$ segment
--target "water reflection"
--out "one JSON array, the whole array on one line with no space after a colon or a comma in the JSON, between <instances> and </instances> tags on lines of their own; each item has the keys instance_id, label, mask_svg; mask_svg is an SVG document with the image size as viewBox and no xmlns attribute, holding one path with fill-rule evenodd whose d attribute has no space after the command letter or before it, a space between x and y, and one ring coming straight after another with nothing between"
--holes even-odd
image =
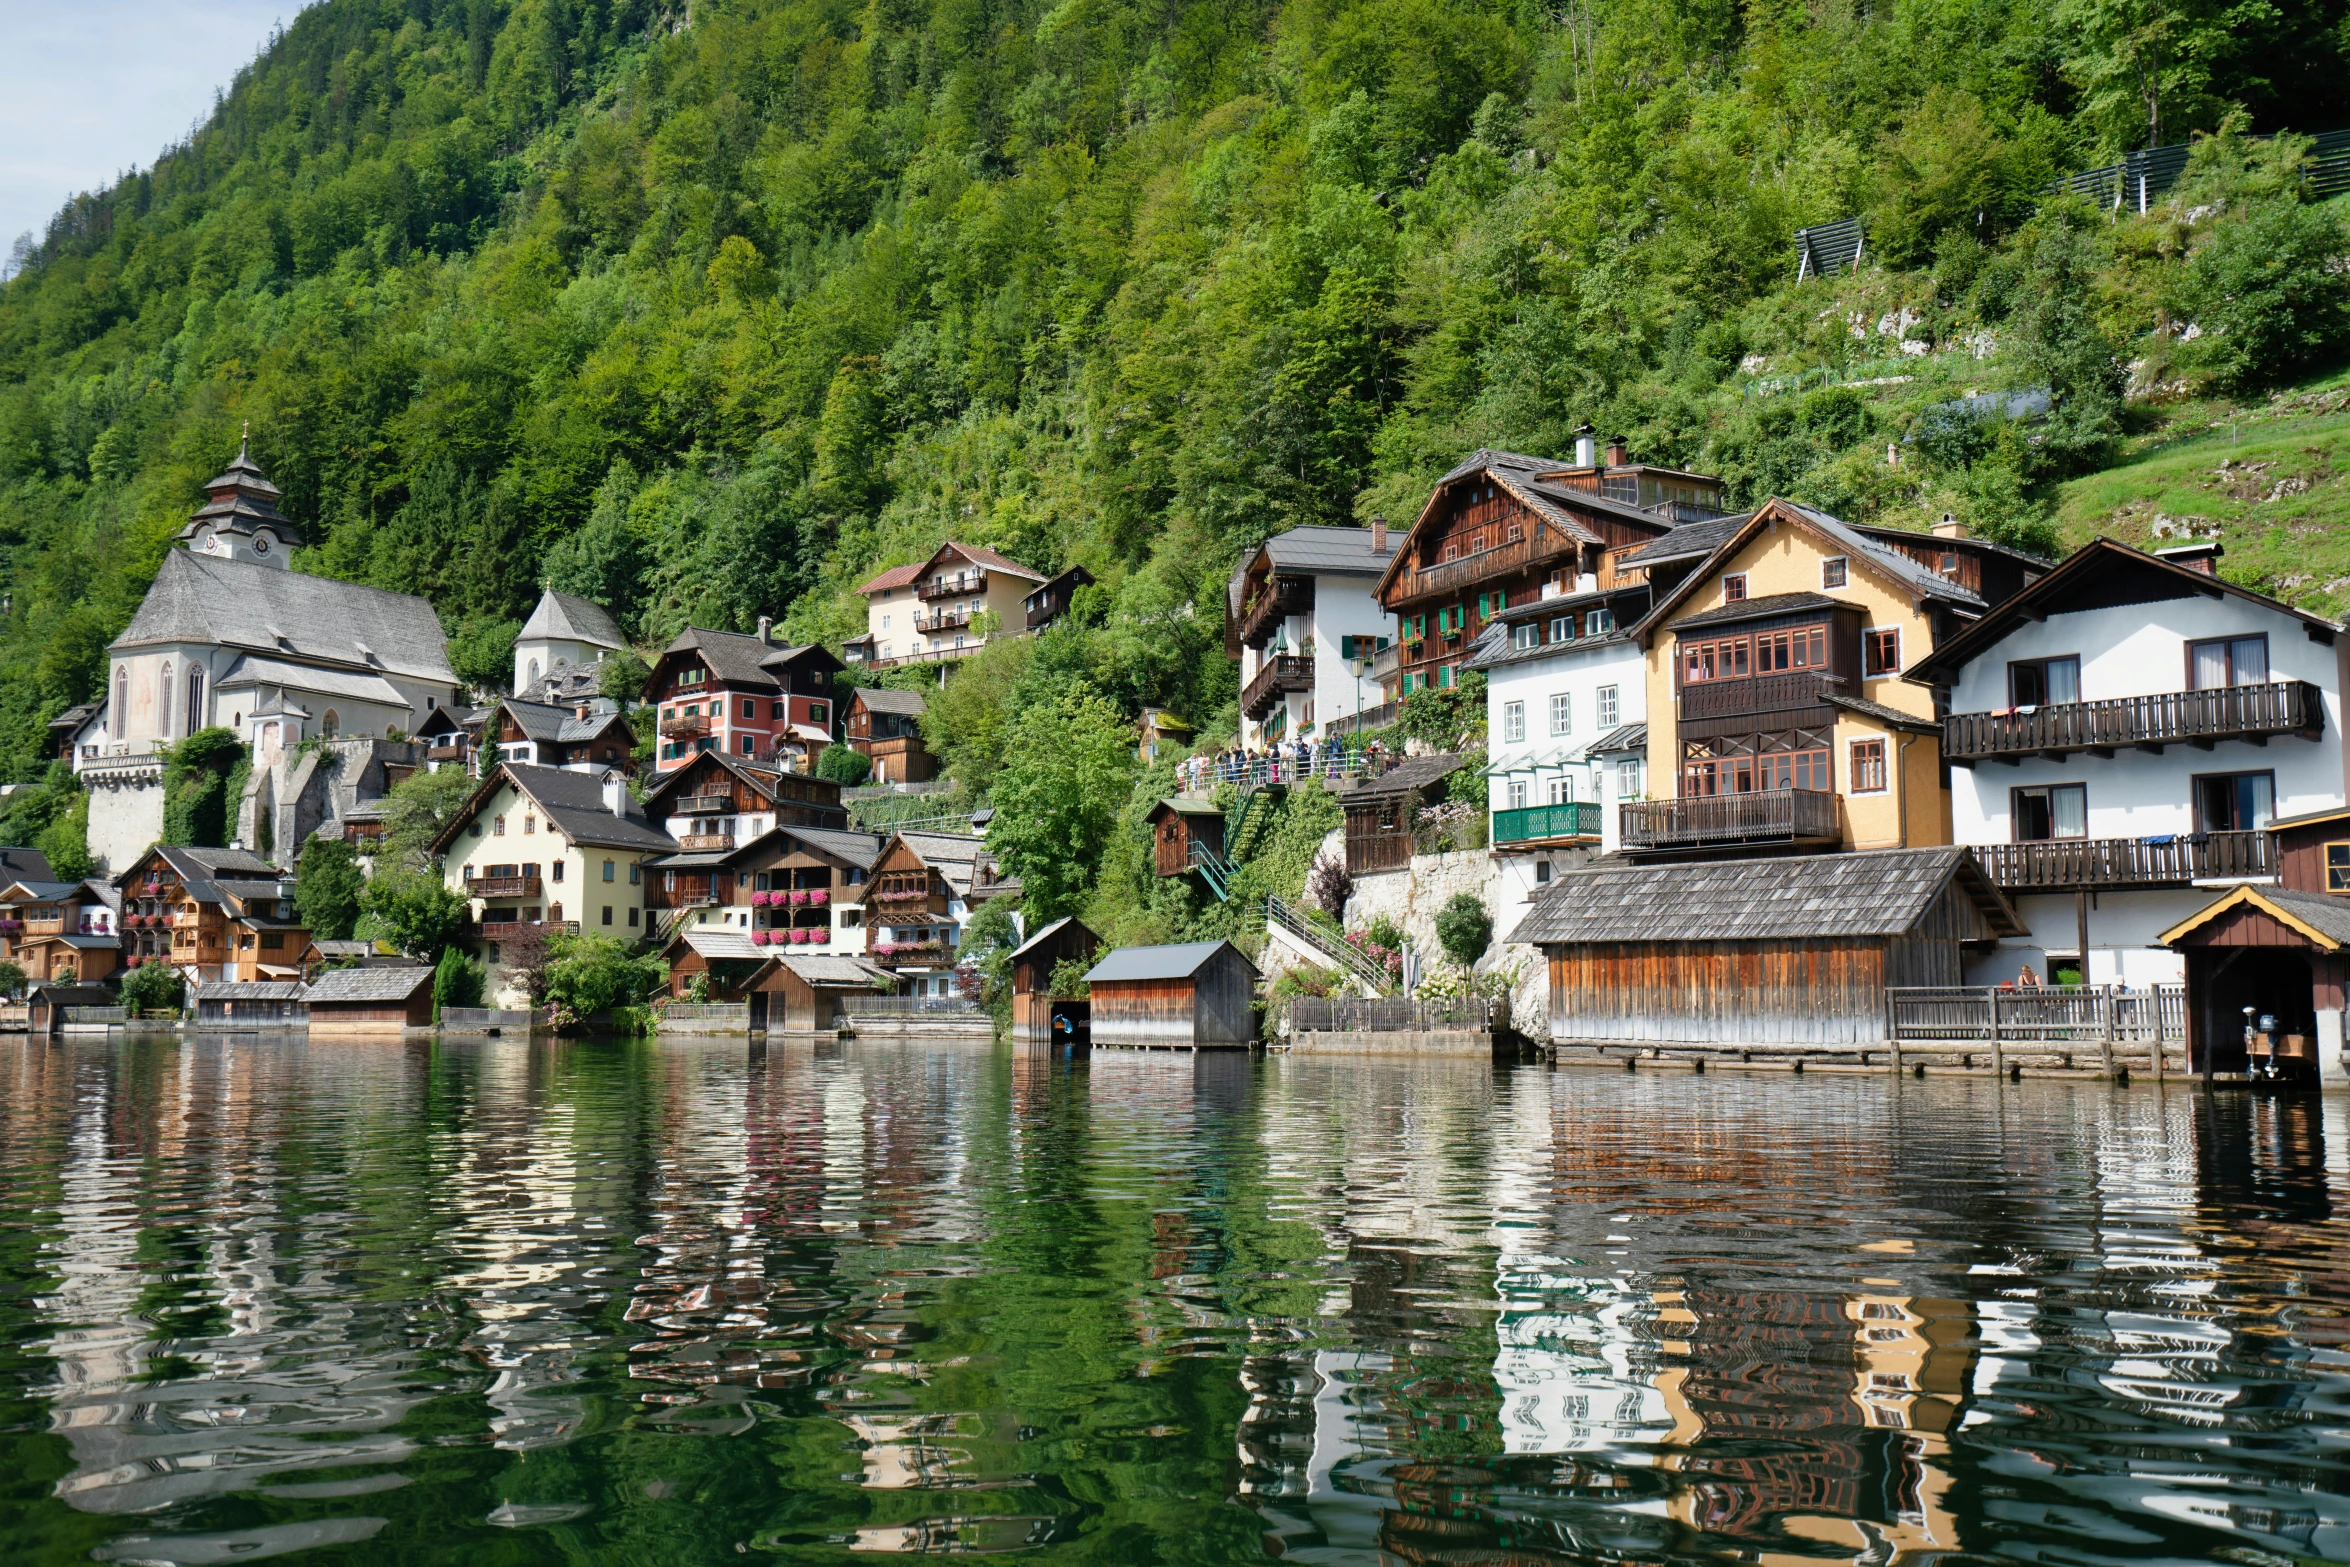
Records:
<instances>
[{"instance_id":1,"label":"water reflection","mask_svg":"<svg viewBox=\"0 0 2350 1567\"><path fill-rule=\"evenodd\" d=\"M7 1555L192 1562L275 1556L691 1561L987 1553L1123 1562L2100 1561L2343 1559L2346 1259L2332 1212L2349 1127L2340 1098L2037 1084L1643 1077L1520 1069L927 1046L339 1041L210 1036L0 1042L0 1434L18 1480L0 1506Z\"/></svg>"}]
</instances>

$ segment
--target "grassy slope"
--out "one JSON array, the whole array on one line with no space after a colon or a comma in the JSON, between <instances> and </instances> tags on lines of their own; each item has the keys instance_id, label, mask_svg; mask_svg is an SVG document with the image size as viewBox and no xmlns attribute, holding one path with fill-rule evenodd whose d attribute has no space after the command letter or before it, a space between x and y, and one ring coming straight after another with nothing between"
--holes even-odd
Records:
<instances>
[{"instance_id":1,"label":"grassy slope","mask_svg":"<svg viewBox=\"0 0 2350 1567\"><path fill-rule=\"evenodd\" d=\"M2058 522L2068 549L2100 534L2146 548L2176 542L2178 529L2218 536L2224 543L2223 575L2309 610L2338 618L2350 609L2350 372L2292 390L2262 405L2195 404L2175 408L2114 467L2065 484L2058 499Z\"/></svg>"}]
</instances>

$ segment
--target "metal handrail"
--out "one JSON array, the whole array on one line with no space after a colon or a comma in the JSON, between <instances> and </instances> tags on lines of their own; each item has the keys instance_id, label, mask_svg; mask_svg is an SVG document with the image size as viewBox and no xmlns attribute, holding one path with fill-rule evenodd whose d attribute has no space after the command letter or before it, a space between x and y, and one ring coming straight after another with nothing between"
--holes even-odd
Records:
<instances>
[{"instance_id":1,"label":"metal handrail","mask_svg":"<svg viewBox=\"0 0 2350 1567\"><path fill-rule=\"evenodd\" d=\"M1277 896L1268 896L1266 910L1268 925L1275 924L1310 947L1328 957L1351 976L1385 994L1390 991L1395 981L1381 965L1345 941L1332 937L1309 919Z\"/></svg>"}]
</instances>

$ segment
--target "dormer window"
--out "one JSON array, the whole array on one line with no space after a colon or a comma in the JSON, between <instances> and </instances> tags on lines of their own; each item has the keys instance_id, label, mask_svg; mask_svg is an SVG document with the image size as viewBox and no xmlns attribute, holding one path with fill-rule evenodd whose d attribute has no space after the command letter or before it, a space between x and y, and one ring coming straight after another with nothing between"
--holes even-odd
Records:
<instances>
[{"instance_id":1,"label":"dormer window","mask_svg":"<svg viewBox=\"0 0 2350 1567\"><path fill-rule=\"evenodd\" d=\"M1748 597L1747 588L1747 576L1743 573L1725 575L1722 579L1722 597L1726 603L1742 602Z\"/></svg>"}]
</instances>

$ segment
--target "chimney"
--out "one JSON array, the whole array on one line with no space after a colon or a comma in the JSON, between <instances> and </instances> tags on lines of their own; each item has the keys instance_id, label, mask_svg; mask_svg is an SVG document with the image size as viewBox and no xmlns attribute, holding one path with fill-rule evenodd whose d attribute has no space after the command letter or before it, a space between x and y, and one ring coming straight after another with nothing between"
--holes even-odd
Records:
<instances>
[{"instance_id":1,"label":"chimney","mask_svg":"<svg viewBox=\"0 0 2350 1567\"><path fill-rule=\"evenodd\" d=\"M1371 520L1372 548L1375 555L1388 553L1389 548L1387 535L1388 527L1387 518L1383 515L1377 515Z\"/></svg>"},{"instance_id":2,"label":"chimney","mask_svg":"<svg viewBox=\"0 0 2350 1567\"><path fill-rule=\"evenodd\" d=\"M1966 539L1969 535L1968 525L1946 511L1932 529L1933 536L1949 539Z\"/></svg>"},{"instance_id":3,"label":"chimney","mask_svg":"<svg viewBox=\"0 0 2350 1567\"><path fill-rule=\"evenodd\" d=\"M1607 451L1608 466L1615 467L1629 466L1632 461L1626 436L1611 437Z\"/></svg>"},{"instance_id":4,"label":"chimney","mask_svg":"<svg viewBox=\"0 0 2350 1567\"><path fill-rule=\"evenodd\" d=\"M2216 562L2224 552L2222 544L2216 539L2207 539L2153 551L2159 558L2180 566L2209 575L2216 576Z\"/></svg>"},{"instance_id":5,"label":"chimney","mask_svg":"<svg viewBox=\"0 0 2350 1567\"><path fill-rule=\"evenodd\" d=\"M612 815L625 818L629 813L630 801L625 777L617 771L607 771L602 784L604 806Z\"/></svg>"},{"instance_id":6,"label":"chimney","mask_svg":"<svg viewBox=\"0 0 2350 1567\"><path fill-rule=\"evenodd\" d=\"M1590 467L1595 465L1597 460L1597 449L1594 428L1587 423L1575 430L1575 465L1579 467Z\"/></svg>"},{"instance_id":7,"label":"chimney","mask_svg":"<svg viewBox=\"0 0 2350 1567\"><path fill-rule=\"evenodd\" d=\"M757 625L757 637L763 643L768 643L772 641L771 631L773 622L772 617L763 615L758 618Z\"/></svg>"}]
</instances>

